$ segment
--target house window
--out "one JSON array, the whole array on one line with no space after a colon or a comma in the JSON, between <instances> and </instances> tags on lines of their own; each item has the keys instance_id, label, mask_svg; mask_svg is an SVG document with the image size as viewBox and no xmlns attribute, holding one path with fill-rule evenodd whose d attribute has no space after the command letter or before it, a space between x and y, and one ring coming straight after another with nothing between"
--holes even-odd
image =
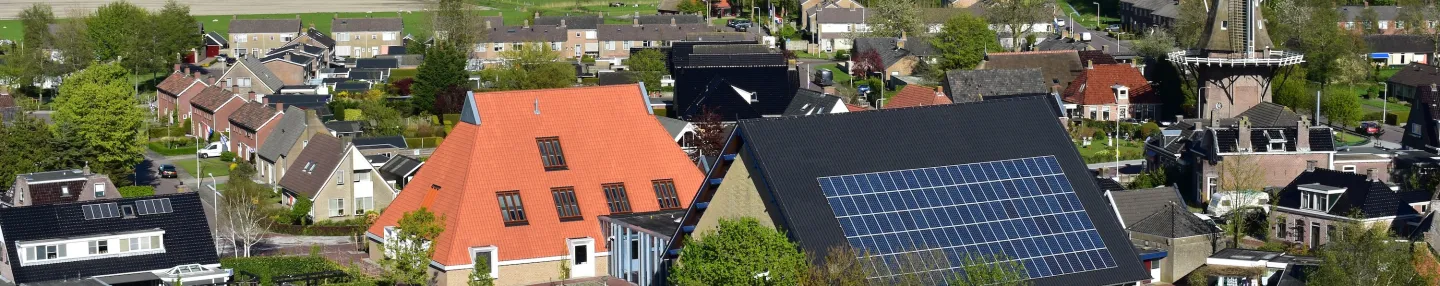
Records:
<instances>
[{"instance_id":1,"label":"house window","mask_svg":"<svg viewBox=\"0 0 1440 286\"><path fill-rule=\"evenodd\" d=\"M1388 29L1388 22L1390 21L1379 21L1378 24L1378 28L1382 30L1387 29Z\"/></svg>"},{"instance_id":2,"label":"house window","mask_svg":"<svg viewBox=\"0 0 1440 286\"><path fill-rule=\"evenodd\" d=\"M667 179L659 180L652 181L652 185L654 188L660 209L676 209L680 208L680 203L675 188L673 180Z\"/></svg>"},{"instance_id":3,"label":"house window","mask_svg":"<svg viewBox=\"0 0 1440 286\"><path fill-rule=\"evenodd\" d=\"M630 204L628 198L625 187L623 183L602 184L602 186L610 212L611 214L621 213L627 213L631 212Z\"/></svg>"},{"instance_id":4,"label":"house window","mask_svg":"<svg viewBox=\"0 0 1440 286\"><path fill-rule=\"evenodd\" d=\"M552 197L554 200L560 220L561 221L569 221L582 220L583 218L573 187L561 187L557 188L552 188Z\"/></svg>"},{"instance_id":5,"label":"house window","mask_svg":"<svg viewBox=\"0 0 1440 286\"><path fill-rule=\"evenodd\" d=\"M1222 21L1221 25L1221 29L1224 30L1228 29L1228 21Z\"/></svg>"},{"instance_id":6,"label":"house window","mask_svg":"<svg viewBox=\"0 0 1440 286\"><path fill-rule=\"evenodd\" d=\"M1283 220L1280 220L1277 225L1276 233L1277 237L1277 238L1284 239L1287 237L1287 222Z\"/></svg>"},{"instance_id":7,"label":"house window","mask_svg":"<svg viewBox=\"0 0 1440 286\"><path fill-rule=\"evenodd\" d=\"M343 198L336 198L329 201L329 216L334 217L343 216L344 214L343 205L344 207Z\"/></svg>"},{"instance_id":8,"label":"house window","mask_svg":"<svg viewBox=\"0 0 1440 286\"><path fill-rule=\"evenodd\" d=\"M97 240L88 242L89 254L94 255L100 254L104 254L108 253L108 241L104 240Z\"/></svg>"},{"instance_id":9,"label":"house window","mask_svg":"<svg viewBox=\"0 0 1440 286\"><path fill-rule=\"evenodd\" d=\"M120 239L120 252L134 251L160 249L161 247L160 236L156 236L125 238Z\"/></svg>"},{"instance_id":10,"label":"house window","mask_svg":"<svg viewBox=\"0 0 1440 286\"><path fill-rule=\"evenodd\" d=\"M605 44L605 49L608 50L612 50L612 52L615 48L614 41L606 41Z\"/></svg>"},{"instance_id":11,"label":"house window","mask_svg":"<svg viewBox=\"0 0 1440 286\"><path fill-rule=\"evenodd\" d=\"M243 48L238 48L234 49L235 56L245 56L247 50Z\"/></svg>"},{"instance_id":12,"label":"house window","mask_svg":"<svg viewBox=\"0 0 1440 286\"><path fill-rule=\"evenodd\" d=\"M260 55L259 49L257 48L251 48L251 49L250 53L253 54L258 55L256 56Z\"/></svg>"},{"instance_id":13,"label":"house window","mask_svg":"<svg viewBox=\"0 0 1440 286\"><path fill-rule=\"evenodd\" d=\"M558 42L552 42L551 41L550 46L553 51L560 51L561 47L560 43Z\"/></svg>"},{"instance_id":14,"label":"house window","mask_svg":"<svg viewBox=\"0 0 1440 286\"><path fill-rule=\"evenodd\" d=\"M62 186L61 191L61 195L64 196L69 196L70 194L68 186Z\"/></svg>"},{"instance_id":15,"label":"house window","mask_svg":"<svg viewBox=\"0 0 1440 286\"><path fill-rule=\"evenodd\" d=\"M542 138L537 138L537 144L538 144L544 166L546 171L559 170L566 170L567 168L561 145L557 137L544 137Z\"/></svg>"},{"instance_id":16,"label":"house window","mask_svg":"<svg viewBox=\"0 0 1440 286\"><path fill-rule=\"evenodd\" d=\"M1306 225L1303 219L1295 219L1295 227L1296 225L1295 232L1297 241L1303 242L1305 239L1305 227Z\"/></svg>"},{"instance_id":17,"label":"house window","mask_svg":"<svg viewBox=\"0 0 1440 286\"><path fill-rule=\"evenodd\" d=\"M516 191L509 191L497 193L500 208L502 212L503 220L506 226L524 225L528 224L520 194Z\"/></svg>"},{"instance_id":18,"label":"house window","mask_svg":"<svg viewBox=\"0 0 1440 286\"><path fill-rule=\"evenodd\" d=\"M502 43L496 43L494 44L493 45L493 50L497 52L504 51L504 44Z\"/></svg>"},{"instance_id":19,"label":"house window","mask_svg":"<svg viewBox=\"0 0 1440 286\"><path fill-rule=\"evenodd\" d=\"M36 261L63 258L67 256L65 247L58 245L42 245L40 246L26 247L26 261Z\"/></svg>"},{"instance_id":20,"label":"house window","mask_svg":"<svg viewBox=\"0 0 1440 286\"><path fill-rule=\"evenodd\" d=\"M251 87L252 82L251 78L245 77L247 78L238 78L237 81L239 86L242 87Z\"/></svg>"},{"instance_id":21,"label":"house window","mask_svg":"<svg viewBox=\"0 0 1440 286\"><path fill-rule=\"evenodd\" d=\"M1396 21L1395 29L1404 29L1404 22L1402 21Z\"/></svg>"},{"instance_id":22,"label":"house window","mask_svg":"<svg viewBox=\"0 0 1440 286\"><path fill-rule=\"evenodd\" d=\"M1217 191L1218 191L1218 178L1216 177L1208 177L1207 180L1207 193L1213 193Z\"/></svg>"},{"instance_id":23,"label":"house window","mask_svg":"<svg viewBox=\"0 0 1440 286\"><path fill-rule=\"evenodd\" d=\"M358 198L355 198L355 215L362 215L366 212L374 209L373 202L373 197L362 197Z\"/></svg>"},{"instance_id":24,"label":"house window","mask_svg":"<svg viewBox=\"0 0 1440 286\"><path fill-rule=\"evenodd\" d=\"M384 33L382 38L386 41L390 41L395 40L396 36L396 33L392 33L386 32L388 33Z\"/></svg>"},{"instance_id":25,"label":"house window","mask_svg":"<svg viewBox=\"0 0 1440 286\"><path fill-rule=\"evenodd\" d=\"M343 173L337 172L335 174L334 180L336 183L336 185L344 185L345 181L342 174Z\"/></svg>"},{"instance_id":26,"label":"house window","mask_svg":"<svg viewBox=\"0 0 1440 286\"><path fill-rule=\"evenodd\" d=\"M516 50L520 50L520 49L524 48L524 47L523 43L517 42L516 43L512 43L512 48Z\"/></svg>"},{"instance_id":27,"label":"house window","mask_svg":"<svg viewBox=\"0 0 1440 286\"><path fill-rule=\"evenodd\" d=\"M1342 171L1344 172L1353 174L1356 173L1356 166L1352 165L1344 165L1346 166L1342 166Z\"/></svg>"},{"instance_id":28,"label":"house window","mask_svg":"<svg viewBox=\"0 0 1440 286\"><path fill-rule=\"evenodd\" d=\"M1315 160L1307 160L1306 162L1306 166L1307 170L1312 170L1316 167L1317 163L1317 161Z\"/></svg>"},{"instance_id":29,"label":"house window","mask_svg":"<svg viewBox=\"0 0 1440 286\"><path fill-rule=\"evenodd\" d=\"M482 52L486 50L487 44L485 43L479 43L475 45L474 52Z\"/></svg>"},{"instance_id":30,"label":"house window","mask_svg":"<svg viewBox=\"0 0 1440 286\"><path fill-rule=\"evenodd\" d=\"M631 49L633 45L632 42L633 41L622 41L622 43L623 49L627 50Z\"/></svg>"},{"instance_id":31,"label":"house window","mask_svg":"<svg viewBox=\"0 0 1440 286\"><path fill-rule=\"evenodd\" d=\"M374 40L378 39L378 35L372 34L371 37L372 40Z\"/></svg>"},{"instance_id":32,"label":"house window","mask_svg":"<svg viewBox=\"0 0 1440 286\"><path fill-rule=\"evenodd\" d=\"M489 273L491 278L496 278L498 275L496 264L494 253L493 250L485 249L487 250L477 250L472 253L472 259L476 267L475 271L481 271ZM486 261L485 265L480 265L479 261ZM486 267L484 268L478 268L480 267Z\"/></svg>"}]
</instances>

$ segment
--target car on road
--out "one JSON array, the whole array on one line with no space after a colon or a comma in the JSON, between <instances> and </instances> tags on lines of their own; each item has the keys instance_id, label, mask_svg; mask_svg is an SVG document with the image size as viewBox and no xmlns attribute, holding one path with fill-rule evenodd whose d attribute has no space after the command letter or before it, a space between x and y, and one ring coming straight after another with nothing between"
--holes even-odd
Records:
<instances>
[{"instance_id":1,"label":"car on road","mask_svg":"<svg viewBox=\"0 0 1440 286\"><path fill-rule=\"evenodd\" d=\"M1106 29L1106 31L1111 32L1118 32L1120 29L1120 25L1116 24L1110 24Z\"/></svg>"},{"instance_id":2,"label":"car on road","mask_svg":"<svg viewBox=\"0 0 1440 286\"><path fill-rule=\"evenodd\" d=\"M727 22L727 26L732 28L749 27L753 24L750 19L732 19Z\"/></svg>"},{"instance_id":3,"label":"car on road","mask_svg":"<svg viewBox=\"0 0 1440 286\"><path fill-rule=\"evenodd\" d=\"M159 173L162 178L178 178L177 168L173 165L165 164L167 165L162 165L159 169Z\"/></svg>"},{"instance_id":4,"label":"car on road","mask_svg":"<svg viewBox=\"0 0 1440 286\"><path fill-rule=\"evenodd\" d=\"M222 143L218 142L214 142L201 149L197 150L197 155L201 158L219 157L223 151L224 147Z\"/></svg>"},{"instance_id":5,"label":"car on road","mask_svg":"<svg viewBox=\"0 0 1440 286\"><path fill-rule=\"evenodd\" d=\"M1377 122L1362 122L1359 126L1357 131L1363 134L1371 136L1377 136L1381 135L1385 133L1385 129Z\"/></svg>"}]
</instances>

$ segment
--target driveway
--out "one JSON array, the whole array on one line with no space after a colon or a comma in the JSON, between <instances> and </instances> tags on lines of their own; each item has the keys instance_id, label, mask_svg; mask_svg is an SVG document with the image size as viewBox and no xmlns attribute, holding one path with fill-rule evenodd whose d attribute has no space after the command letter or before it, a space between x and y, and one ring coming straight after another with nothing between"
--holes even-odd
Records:
<instances>
[{"instance_id":1,"label":"driveway","mask_svg":"<svg viewBox=\"0 0 1440 286\"><path fill-rule=\"evenodd\" d=\"M213 181L208 177L202 182L196 180L194 176L185 172L184 168L177 168L177 178L158 178L158 168L163 165L172 164L179 160L195 160L195 155L171 156L167 157L148 150L145 153L145 160L137 168L140 173L147 174L152 178L145 184L139 184L153 186L157 195L178 193L182 190L187 191L199 191L205 211L206 218L212 230L216 230L215 216L216 192L209 188L201 188L200 185L208 186L217 183L224 183L229 179L225 177L216 177Z\"/></svg>"}]
</instances>

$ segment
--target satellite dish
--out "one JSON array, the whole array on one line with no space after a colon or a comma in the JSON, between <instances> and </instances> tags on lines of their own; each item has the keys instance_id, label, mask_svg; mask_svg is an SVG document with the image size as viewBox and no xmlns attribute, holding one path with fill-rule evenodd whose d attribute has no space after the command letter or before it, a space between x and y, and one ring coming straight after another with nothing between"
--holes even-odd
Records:
<instances>
[{"instance_id":1,"label":"satellite dish","mask_svg":"<svg viewBox=\"0 0 1440 286\"><path fill-rule=\"evenodd\" d=\"M1222 108L1223 104L1224 103L1215 103L1214 108L1214 110L1218 110Z\"/></svg>"}]
</instances>

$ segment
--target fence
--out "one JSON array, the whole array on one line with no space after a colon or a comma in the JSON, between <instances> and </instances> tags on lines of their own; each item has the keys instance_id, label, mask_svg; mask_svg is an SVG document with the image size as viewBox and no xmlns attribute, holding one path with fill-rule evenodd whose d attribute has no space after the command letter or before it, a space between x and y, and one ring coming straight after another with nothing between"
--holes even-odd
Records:
<instances>
[{"instance_id":1,"label":"fence","mask_svg":"<svg viewBox=\"0 0 1440 286\"><path fill-rule=\"evenodd\" d=\"M798 40L793 39L784 41L784 47L786 50L797 51L807 51L811 43L806 40Z\"/></svg>"}]
</instances>

